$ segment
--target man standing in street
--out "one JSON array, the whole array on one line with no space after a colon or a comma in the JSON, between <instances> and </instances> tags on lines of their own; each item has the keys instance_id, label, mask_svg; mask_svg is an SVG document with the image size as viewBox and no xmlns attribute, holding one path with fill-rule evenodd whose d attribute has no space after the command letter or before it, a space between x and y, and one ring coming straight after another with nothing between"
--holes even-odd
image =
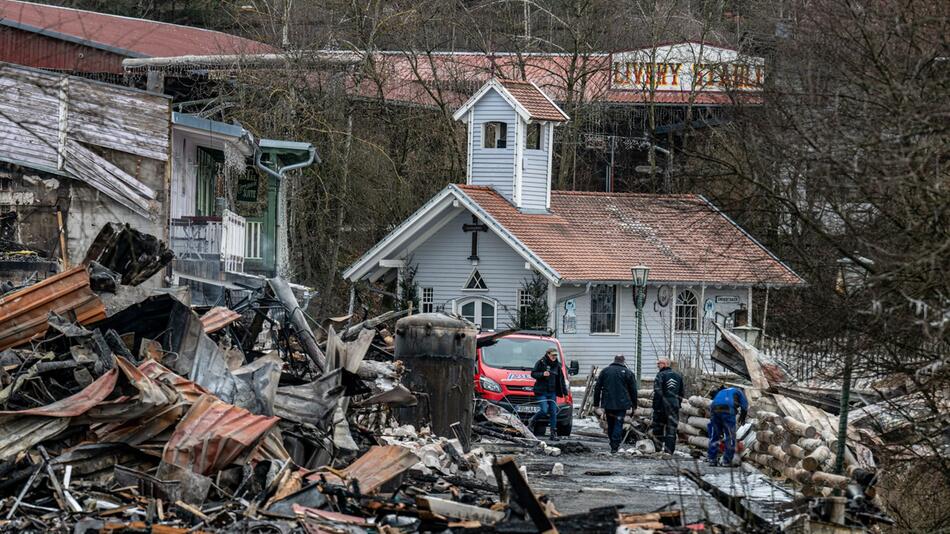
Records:
<instances>
[{"instance_id":1,"label":"man standing in street","mask_svg":"<svg viewBox=\"0 0 950 534\"><path fill-rule=\"evenodd\" d=\"M599 373L594 391L594 405L602 408L605 412L611 453L617 453L621 442L624 418L628 410L635 409L637 395L635 374L625 366L625 359L623 355L616 355L613 362Z\"/></svg>"},{"instance_id":2,"label":"man standing in street","mask_svg":"<svg viewBox=\"0 0 950 534\"><path fill-rule=\"evenodd\" d=\"M720 443L724 443L723 465L731 467L736 446L736 432L737 424L736 413L739 413L738 422L740 426L745 422L748 410L748 402L741 389L730 387L721 386L715 394L710 408L711 418L707 428L709 438L708 463L712 465L717 465Z\"/></svg>"},{"instance_id":3,"label":"man standing in street","mask_svg":"<svg viewBox=\"0 0 950 534\"><path fill-rule=\"evenodd\" d=\"M558 412L557 397L567 395L567 388L562 371L562 365L558 358L558 349L550 348L540 360L534 366L531 375L535 380L533 390L535 398L539 403L539 411L529 419L528 427L534 432L537 419L547 413L550 418L551 441L558 441L557 434L557 416Z\"/></svg>"},{"instance_id":4,"label":"man standing in street","mask_svg":"<svg viewBox=\"0 0 950 534\"><path fill-rule=\"evenodd\" d=\"M669 360L661 357L657 362L659 370L654 381L653 396L653 419L652 432L655 438L661 442L663 449L666 453L673 454L676 443L680 404L685 395L684 382L682 376L671 368Z\"/></svg>"}]
</instances>

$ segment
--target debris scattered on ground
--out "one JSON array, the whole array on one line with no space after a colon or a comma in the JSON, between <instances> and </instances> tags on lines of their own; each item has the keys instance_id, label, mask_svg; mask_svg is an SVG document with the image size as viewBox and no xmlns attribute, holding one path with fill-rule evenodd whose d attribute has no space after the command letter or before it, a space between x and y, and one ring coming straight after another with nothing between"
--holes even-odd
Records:
<instances>
[{"instance_id":1,"label":"debris scattered on ground","mask_svg":"<svg viewBox=\"0 0 950 534\"><path fill-rule=\"evenodd\" d=\"M506 454L512 452L555 457L592 452L584 443L563 440L555 447L535 437L514 412L472 397L471 361L475 347L470 325L454 317L390 312L358 321L351 315L317 323L307 316L286 280L274 278L219 307L191 307L168 292L153 293L130 304L104 306L103 300L151 277L172 259L163 242L125 226L107 225L81 264L48 276L27 277L0 290L0 530L60 532L424 532L444 530L482 532L677 532L720 528L710 522L685 526L681 510L664 509L626 513L614 507L594 508L585 514L560 516L553 501L532 491L528 470ZM754 349L724 334L722 351L738 375L700 377L744 387L755 407L750 422L740 429L741 457L800 491L789 512L799 519L866 525L889 521L874 504L875 468L865 441L879 439L866 422L885 413L875 404L855 414L845 449L845 474L832 474L837 420L832 414L802 399L773 364L761 365ZM678 437L697 458L708 448L709 399L696 394L683 402ZM643 387L633 413L624 420L626 455L661 457L649 433L652 391ZM753 528L766 529L764 520L693 472L681 472ZM565 463L554 462L531 474L542 477L565 477ZM581 418L597 412L591 403L592 373L579 411ZM587 471L586 476L614 476L613 470ZM896 398L913 407L912 391ZM578 435L598 428L577 424ZM456 379L447 381L442 371L451 368ZM42 258L39 251L24 251L24 256ZM4 257L19 254L4 245ZM452 341L471 337L469 346Z\"/></svg>"}]
</instances>

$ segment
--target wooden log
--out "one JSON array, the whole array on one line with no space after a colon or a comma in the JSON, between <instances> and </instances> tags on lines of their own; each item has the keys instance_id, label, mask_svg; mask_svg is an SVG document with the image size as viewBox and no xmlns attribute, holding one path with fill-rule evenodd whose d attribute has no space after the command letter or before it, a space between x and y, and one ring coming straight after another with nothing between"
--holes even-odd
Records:
<instances>
[{"instance_id":1,"label":"wooden log","mask_svg":"<svg viewBox=\"0 0 950 534\"><path fill-rule=\"evenodd\" d=\"M753 445L752 448L755 452L763 454L768 454L769 452L768 447L769 449L770 444L762 442L757 440Z\"/></svg>"},{"instance_id":2,"label":"wooden log","mask_svg":"<svg viewBox=\"0 0 950 534\"><path fill-rule=\"evenodd\" d=\"M704 450L707 450L709 446L709 439L705 437L699 436L689 436L686 441L691 445L698 447Z\"/></svg>"},{"instance_id":3,"label":"wooden log","mask_svg":"<svg viewBox=\"0 0 950 534\"><path fill-rule=\"evenodd\" d=\"M844 452L844 466L858 466L857 460L852 453L849 447L846 446ZM838 449L829 447L832 451L836 451Z\"/></svg>"},{"instance_id":4,"label":"wooden log","mask_svg":"<svg viewBox=\"0 0 950 534\"><path fill-rule=\"evenodd\" d=\"M825 444L823 440L819 438L802 438L797 441L798 445L803 449L809 452L813 451L819 447Z\"/></svg>"},{"instance_id":5,"label":"wooden log","mask_svg":"<svg viewBox=\"0 0 950 534\"><path fill-rule=\"evenodd\" d=\"M788 479L804 485L811 484L812 480L811 473L803 469L792 467L787 467L782 470L782 474Z\"/></svg>"},{"instance_id":6,"label":"wooden log","mask_svg":"<svg viewBox=\"0 0 950 534\"><path fill-rule=\"evenodd\" d=\"M698 408L687 403L681 404L680 410L681 416L691 417L689 416L698 417L706 417L706 412L703 408Z\"/></svg>"},{"instance_id":7,"label":"wooden log","mask_svg":"<svg viewBox=\"0 0 950 534\"><path fill-rule=\"evenodd\" d=\"M778 461L768 455L760 454L754 454L756 455L751 455L751 459L763 469L770 472L774 471L781 474L781 471L777 471L773 465Z\"/></svg>"},{"instance_id":8,"label":"wooden log","mask_svg":"<svg viewBox=\"0 0 950 534\"><path fill-rule=\"evenodd\" d=\"M803 496L810 498L818 496L818 491L816 487L811 484L803 485L800 491Z\"/></svg>"},{"instance_id":9,"label":"wooden log","mask_svg":"<svg viewBox=\"0 0 950 534\"><path fill-rule=\"evenodd\" d=\"M707 429L711 419L700 417L687 417L687 424L699 428L703 429Z\"/></svg>"},{"instance_id":10,"label":"wooden log","mask_svg":"<svg viewBox=\"0 0 950 534\"><path fill-rule=\"evenodd\" d=\"M780 424L782 420L782 417L775 413L770 411L764 410L758 410L753 416L761 422L768 422L774 424Z\"/></svg>"},{"instance_id":11,"label":"wooden log","mask_svg":"<svg viewBox=\"0 0 950 534\"><path fill-rule=\"evenodd\" d=\"M652 418L653 414L653 409L639 407L635 409L634 414L636 416L650 418Z\"/></svg>"},{"instance_id":12,"label":"wooden log","mask_svg":"<svg viewBox=\"0 0 950 534\"><path fill-rule=\"evenodd\" d=\"M815 485L829 488L840 489L846 489L851 480L849 477L842 476L820 471L812 472L812 480Z\"/></svg>"},{"instance_id":13,"label":"wooden log","mask_svg":"<svg viewBox=\"0 0 950 534\"><path fill-rule=\"evenodd\" d=\"M804 458L810 453L800 446L794 443L787 443L783 448L789 455L800 460Z\"/></svg>"},{"instance_id":14,"label":"wooden log","mask_svg":"<svg viewBox=\"0 0 950 534\"><path fill-rule=\"evenodd\" d=\"M812 426L804 423L790 416L783 417L783 426L790 432L798 436L806 438L815 438L818 434L817 430Z\"/></svg>"},{"instance_id":15,"label":"wooden log","mask_svg":"<svg viewBox=\"0 0 950 534\"><path fill-rule=\"evenodd\" d=\"M651 531L657 531L665 529L668 526L659 521L653 521L649 522L642 522L624 523L623 525L627 530L642 531L650 532Z\"/></svg>"},{"instance_id":16,"label":"wooden log","mask_svg":"<svg viewBox=\"0 0 950 534\"><path fill-rule=\"evenodd\" d=\"M694 436L701 436L703 432L698 428L692 426L682 422L679 422L677 430L682 433Z\"/></svg>"},{"instance_id":17,"label":"wooden log","mask_svg":"<svg viewBox=\"0 0 950 534\"><path fill-rule=\"evenodd\" d=\"M634 523L641 523L661 520L660 513L648 513L634 514L620 513L619 515L620 523L624 525Z\"/></svg>"},{"instance_id":18,"label":"wooden log","mask_svg":"<svg viewBox=\"0 0 950 534\"><path fill-rule=\"evenodd\" d=\"M706 410L708 412L712 402L712 400L708 398L700 396L692 396L688 398L688 403L693 406L699 408Z\"/></svg>"},{"instance_id":19,"label":"wooden log","mask_svg":"<svg viewBox=\"0 0 950 534\"><path fill-rule=\"evenodd\" d=\"M642 387L637 390L637 395L638 399L641 398L647 398L652 400L653 392L652 388L642 388Z\"/></svg>"},{"instance_id":20,"label":"wooden log","mask_svg":"<svg viewBox=\"0 0 950 534\"><path fill-rule=\"evenodd\" d=\"M813 472L818 471L821 467L834 458L834 455L831 450L824 446L820 446L802 459L802 466L807 470Z\"/></svg>"},{"instance_id":21,"label":"wooden log","mask_svg":"<svg viewBox=\"0 0 950 534\"><path fill-rule=\"evenodd\" d=\"M776 445L770 445L768 448L769 454L780 461L783 465L788 466L793 463L789 457L780 446Z\"/></svg>"},{"instance_id":22,"label":"wooden log","mask_svg":"<svg viewBox=\"0 0 950 534\"><path fill-rule=\"evenodd\" d=\"M645 408L651 408L652 410L652 399L650 399L642 398L638 397L637 402L637 406Z\"/></svg>"},{"instance_id":23,"label":"wooden log","mask_svg":"<svg viewBox=\"0 0 950 534\"><path fill-rule=\"evenodd\" d=\"M764 443L771 444L779 444L782 442L782 438L777 434L768 430L756 431L756 439Z\"/></svg>"}]
</instances>

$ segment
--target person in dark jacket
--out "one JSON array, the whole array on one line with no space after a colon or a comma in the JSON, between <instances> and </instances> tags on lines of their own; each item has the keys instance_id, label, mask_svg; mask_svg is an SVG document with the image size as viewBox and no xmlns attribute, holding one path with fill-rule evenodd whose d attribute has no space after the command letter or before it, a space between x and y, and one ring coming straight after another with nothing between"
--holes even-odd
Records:
<instances>
[{"instance_id":1,"label":"person in dark jacket","mask_svg":"<svg viewBox=\"0 0 950 534\"><path fill-rule=\"evenodd\" d=\"M557 434L557 416L558 410L556 398L567 394L567 389L561 363L558 358L558 352L556 348L550 348L540 360L534 366L531 375L535 380L533 388L535 398L539 403L539 410L529 421L528 426L533 430L538 419L545 415L550 415L551 441L558 441Z\"/></svg>"},{"instance_id":2,"label":"person in dark jacket","mask_svg":"<svg viewBox=\"0 0 950 534\"><path fill-rule=\"evenodd\" d=\"M708 461L711 465L717 465L720 443L724 443L723 465L731 466L735 452L736 444L737 412L738 414L738 426L744 424L748 411L748 402L741 389L722 386L715 393L710 407L711 417L707 429L709 438Z\"/></svg>"},{"instance_id":3,"label":"person in dark jacket","mask_svg":"<svg viewBox=\"0 0 950 534\"><path fill-rule=\"evenodd\" d=\"M621 443L624 417L628 410L635 409L637 394L635 374L625 366L625 359L623 355L616 355L612 363L599 373L594 391L594 405L600 407L604 410L607 423L607 432L609 439L611 453L616 453Z\"/></svg>"},{"instance_id":4,"label":"person in dark jacket","mask_svg":"<svg viewBox=\"0 0 950 534\"><path fill-rule=\"evenodd\" d=\"M680 404L686 394L682 376L671 368L669 360L662 358L657 363L659 370L654 381L653 396L653 416L652 433L661 443L665 452L671 454L675 451Z\"/></svg>"}]
</instances>

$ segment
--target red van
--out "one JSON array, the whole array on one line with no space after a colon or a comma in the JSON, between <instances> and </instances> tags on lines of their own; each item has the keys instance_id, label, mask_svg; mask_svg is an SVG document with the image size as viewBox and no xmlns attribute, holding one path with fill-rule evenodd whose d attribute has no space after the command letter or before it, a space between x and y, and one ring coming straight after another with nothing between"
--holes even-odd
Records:
<instances>
[{"instance_id":1,"label":"red van","mask_svg":"<svg viewBox=\"0 0 950 534\"><path fill-rule=\"evenodd\" d=\"M552 347L557 349L565 378L578 373L578 364L575 360L567 367L562 348L558 340L547 332L531 331L521 331L499 336L491 334L480 334L476 354L475 393L478 397L499 405L516 414L525 422L540 409L534 398L533 388L535 380L530 375L536 362ZM557 427L559 436L569 436L572 430L573 398L568 387L568 395L556 398L559 409ZM541 417L532 431L541 436L549 425L549 418Z\"/></svg>"}]
</instances>

